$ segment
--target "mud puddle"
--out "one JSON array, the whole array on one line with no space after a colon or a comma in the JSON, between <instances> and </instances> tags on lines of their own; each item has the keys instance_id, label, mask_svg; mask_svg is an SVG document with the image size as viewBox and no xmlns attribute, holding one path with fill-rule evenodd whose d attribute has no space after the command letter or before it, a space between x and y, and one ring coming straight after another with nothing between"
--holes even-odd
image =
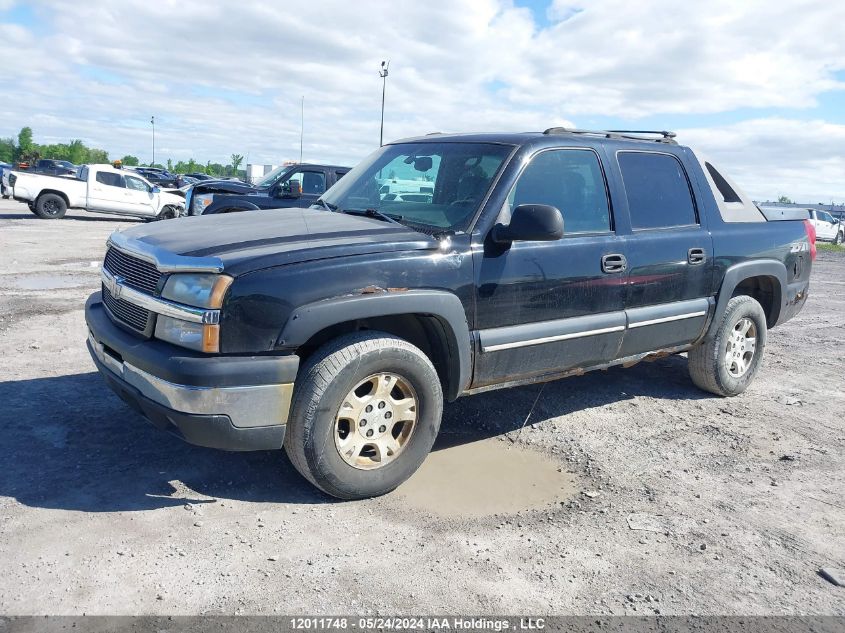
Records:
<instances>
[{"instance_id":1,"label":"mud puddle","mask_svg":"<svg viewBox=\"0 0 845 633\"><path fill-rule=\"evenodd\" d=\"M0 286L22 290L48 290L88 286L92 284L92 276L80 275L33 274L26 274L24 275L16 275L12 278L4 279L0 277Z\"/></svg>"},{"instance_id":2,"label":"mud puddle","mask_svg":"<svg viewBox=\"0 0 845 633\"><path fill-rule=\"evenodd\" d=\"M433 451L417 472L393 494L407 505L423 511L456 518L488 516L494 514L513 514L521 511L542 508L572 498L577 490L575 475L560 471L561 464L539 453L494 438Z\"/></svg>"}]
</instances>

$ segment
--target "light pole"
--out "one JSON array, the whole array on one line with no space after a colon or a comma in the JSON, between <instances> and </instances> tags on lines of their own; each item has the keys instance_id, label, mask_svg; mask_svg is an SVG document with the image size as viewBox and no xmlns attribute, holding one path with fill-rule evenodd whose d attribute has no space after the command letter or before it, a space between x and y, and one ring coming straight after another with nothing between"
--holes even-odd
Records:
<instances>
[{"instance_id":1,"label":"light pole","mask_svg":"<svg viewBox=\"0 0 845 633\"><path fill-rule=\"evenodd\" d=\"M388 75L389 63L389 59L387 62L383 61L381 63L381 68L378 75L383 79L383 89L382 98L381 115L380 138L380 147L383 146L383 135L384 113L385 101L386 83L386 79Z\"/></svg>"},{"instance_id":2,"label":"light pole","mask_svg":"<svg viewBox=\"0 0 845 633\"><path fill-rule=\"evenodd\" d=\"M299 163L302 164L303 160L303 147L304 125L304 94L301 99L301 122L300 145L300 158Z\"/></svg>"},{"instance_id":3,"label":"light pole","mask_svg":"<svg viewBox=\"0 0 845 633\"><path fill-rule=\"evenodd\" d=\"M155 166L155 117L151 115L152 135L152 161L151 166Z\"/></svg>"}]
</instances>

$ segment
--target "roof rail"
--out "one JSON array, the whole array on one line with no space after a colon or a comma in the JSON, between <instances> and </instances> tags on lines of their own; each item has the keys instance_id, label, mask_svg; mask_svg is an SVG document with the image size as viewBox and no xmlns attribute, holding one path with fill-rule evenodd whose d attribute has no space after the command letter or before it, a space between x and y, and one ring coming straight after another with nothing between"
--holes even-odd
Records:
<instances>
[{"instance_id":1,"label":"roof rail","mask_svg":"<svg viewBox=\"0 0 845 633\"><path fill-rule=\"evenodd\" d=\"M555 134L578 134L585 135L602 136L606 138L621 138L635 140L652 140L656 142L678 144L675 140L676 133L669 131L641 130L589 130L561 127L553 127L546 130L542 133L546 135ZM654 136L658 138L649 138Z\"/></svg>"}]
</instances>

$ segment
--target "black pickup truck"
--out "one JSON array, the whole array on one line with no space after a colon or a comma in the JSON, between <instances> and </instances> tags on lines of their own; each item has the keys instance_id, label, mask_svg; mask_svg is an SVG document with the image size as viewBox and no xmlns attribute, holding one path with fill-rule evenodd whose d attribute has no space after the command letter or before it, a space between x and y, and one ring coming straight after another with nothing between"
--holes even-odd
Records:
<instances>
[{"instance_id":1,"label":"black pickup truck","mask_svg":"<svg viewBox=\"0 0 845 633\"><path fill-rule=\"evenodd\" d=\"M546 380L666 354L687 353L692 383L719 396L734 396L745 390L760 368L768 330L794 316L805 305L815 247L811 228L803 221L769 221L731 179L666 134L591 132L553 128L539 134L432 135L385 145L353 169L313 207L224 215L136 227L111 235L102 271L102 292L92 295L86 304L90 355L111 387L152 422L195 444L232 450L285 449L294 465L308 480L330 495L351 500L386 493L407 479L424 460L438 433L444 402L489 389Z\"/></svg>"},{"instance_id":2,"label":"black pickup truck","mask_svg":"<svg viewBox=\"0 0 845 633\"><path fill-rule=\"evenodd\" d=\"M310 164L296 164L276 168L253 186L239 181L208 181L197 183L188 189L186 196L187 206L190 215L208 215L253 210L289 207L307 207L315 203L320 196L352 168L342 166Z\"/></svg>"}]
</instances>

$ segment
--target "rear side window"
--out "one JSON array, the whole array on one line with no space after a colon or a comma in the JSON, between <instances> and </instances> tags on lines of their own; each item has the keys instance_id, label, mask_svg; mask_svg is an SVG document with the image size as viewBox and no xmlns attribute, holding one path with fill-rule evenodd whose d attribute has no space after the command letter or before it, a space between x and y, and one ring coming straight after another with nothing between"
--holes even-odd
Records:
<instances>
[{"instance_id":1,"label":"rear side window","mask_svg":"<svg viewBox=\"0 0 845 633\"><path fill-rule=\"evenodd\" d=\"M633 229L647 229L693 225L697 223L696 213L686 173L677 158L671 155L645 152L619 152L618 159L625 187Z\"/></svg>"},{"instance_id":2,"label":"rear side window","mask_svg":"<svg viewBox=\"0 0 845 633\"><path fill-rule=\"evenodd\" d=\"M117 187L124 187L123 177L119 174L108 172L98 172L96 175L96 181L102 184Z\"/></svg>"}]
</instances>

